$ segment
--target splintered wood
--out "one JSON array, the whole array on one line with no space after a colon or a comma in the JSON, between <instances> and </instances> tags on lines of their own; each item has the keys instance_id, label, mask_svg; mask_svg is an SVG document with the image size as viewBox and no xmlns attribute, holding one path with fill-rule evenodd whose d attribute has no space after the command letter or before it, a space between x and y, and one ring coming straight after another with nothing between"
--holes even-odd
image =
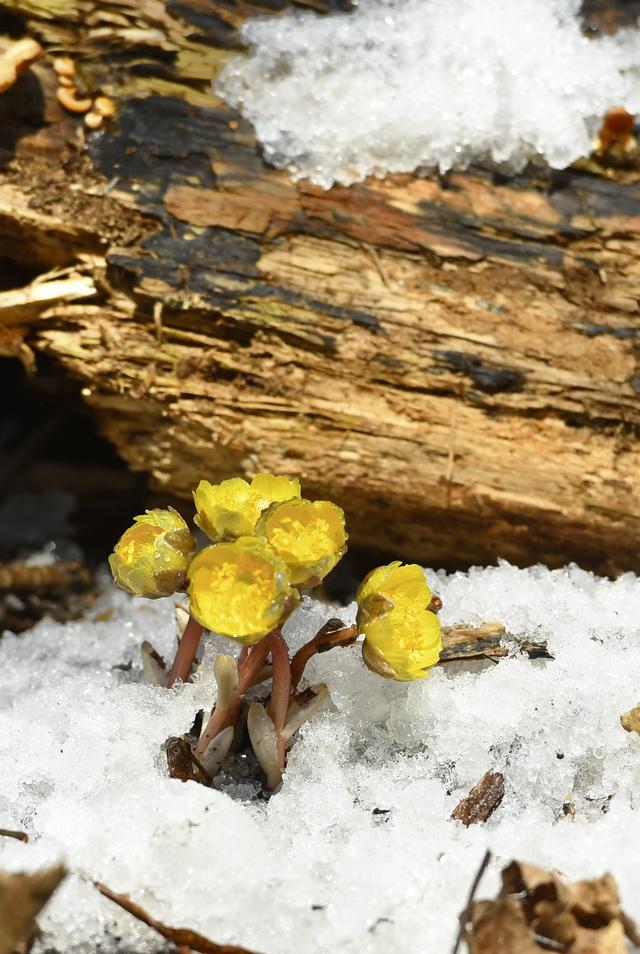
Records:
<instances>
[{"instance_id":1,"label":"splintered wood","mask_svg":"<svg viewBox=\"0 0 640 954\"><path fill-rule=\"evenodd\" d=\"M239 45L238 26L265 7L253 2L119 0L115 17L99 1L9 0L6 5L40 41L46 53L0 97L1 158L11 163L0 177L0 256L37 272L89 262L82 275L2 293L0 353L16 355L33 369L39 354L48 354L63 375L80 382L101 427L133 469L148 473L154 486L186 498L202 476L214 481L237 473L280 472L303 477L306 493L335 500L348 512L351 541L434 565L487 564L500 555L517 563L559 566L574 558L603 573L639 568L640 375L636 329L640 252L640 185L568 170L560 177L537 172L507 183L480 169L438 177L391 176L324 191L264 165L250 125L211 93L211 77ZM118 122L88 134L83 119L60 106L54 61L62 57L83 68L91 100L107 96L116 104ZM335 5L327 0L303 0L323 12Z\"/></svg>"}]
</instances>

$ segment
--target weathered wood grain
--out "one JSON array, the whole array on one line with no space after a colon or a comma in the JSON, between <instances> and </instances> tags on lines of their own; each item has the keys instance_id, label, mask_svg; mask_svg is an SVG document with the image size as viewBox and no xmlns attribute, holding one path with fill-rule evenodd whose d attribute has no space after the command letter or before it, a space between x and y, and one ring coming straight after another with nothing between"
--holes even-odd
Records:
<instances>
[{"instance_id":1,"label":"weathered wood grain","mask_svg":"<svg viewBox=\"0 0 640 954\"><path fill-rule=\"evenodd\" d=\"M555 566L571 559L606 572L638 567L640 374L638 363L640 252L640 184L568 172L504 180L480 168L443 178L396 176L326 192L264 166L250 127L209 92L209 78L238 44L236 27L255 5L199 0L95 3L91 0L11 0L10 7L44 46L75 55L91 90L105 92L118 100L118 122L92 135L57 105L50 59L41 62L0 101L13 132L0 184L0 253L42 270L71 264L99 290L86 302L46 302L35 320L29 304L30 344L84 384L83 392L105 432L134 469L148 472L155 486L186 496L197 479L268 470L300 475L309 493L330 496L346 507L353 540L432 563L456 565L505 557L522 564L541 559Z\"/></svg>"}]
</instances>

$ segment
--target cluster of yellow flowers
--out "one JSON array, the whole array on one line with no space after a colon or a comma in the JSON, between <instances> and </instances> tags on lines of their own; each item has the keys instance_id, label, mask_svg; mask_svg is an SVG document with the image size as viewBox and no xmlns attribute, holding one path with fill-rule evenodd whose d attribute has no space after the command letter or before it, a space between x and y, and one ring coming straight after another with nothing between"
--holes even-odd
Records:
<instances>
[{"instance_id":1,"label":"cluster of yellow flowers","mask_svg":"<svg viewBox=\"0 0 640 954\"><path fill-rule=\"evenodd\" d=\"M259 473L249 482L241 478L232 478L215 485L203 479L194 492L195 522L213 543L196 555L196 542L183 518L173 508L148 510L123 534L109 560L116 583L135 594L156 599L188 588L191 615L205 628L252 646L284 622L301 599L299 589L318 585L346 552L347 536L343 510L330 501L302 499L299 480ZM357 631L364 635L363 658L368 667L384 677L404 681L424 678L439 658L441 646L439 618L429 609L432 597L421 567L395 562L372 571L358 588Z\"/></svg>"}]
</instances>

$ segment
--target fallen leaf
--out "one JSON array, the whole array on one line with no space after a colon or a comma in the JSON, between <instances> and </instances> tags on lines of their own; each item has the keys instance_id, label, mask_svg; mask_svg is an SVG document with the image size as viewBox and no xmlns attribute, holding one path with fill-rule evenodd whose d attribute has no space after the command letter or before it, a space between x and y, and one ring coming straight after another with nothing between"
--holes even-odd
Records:
<instances>
[{"instance_id":1,"label":"fallen leaf","mask_svg":"<svg viewBox=\"0 0 640 954\"><path fill-rule=\"evenodd\" d=\"M533 954L539 954L543 950L536 942L526 919L522 906L516 899L500 898L495 901L479 901L472 904L472 935L466 937L470 954Z\"/></svg>"},{"instance_id":2,"label":"fallen leaf","mask_svg":"<svg viewBox=\"0 0 640 954\"><path fill-rule=\"evenodd\" d=\"M170 927L155 919L126 895L116 893L100 882L94 882L95 886L101 894L115 903L139 920L156 931L162 936L180 948L198 952L202 954L254 954L246 948L233 945L219 944L190 929ZM1 950L0 954L5 954Z\"/></svg>"},{"instance_id":3,"label":"fallen leaf","mask_svg":"<svg viewBox=\"0 0 640 954\"><path fill-rule=\"evenodd\" d=\"M496 900L475 902L461 915L466 925L465 935L471 954L541 954L552 950L568 954L627 954L625 935L632 940L638 937L635 926L621 909L615 879L609 873L598 879L584 880L566 886L556 874L526 863L515 861L502 870L502 888Z\"/></svg>"},{"instance_id":4,"label":"fallen leaf","mask_svg":"<svg viewBox=\"0 0 640 954\"><path fill-rule=\"evenodd\" d=\"M67 871L61 865L31 873L23 873L9 874L0 872L0 954L12 954L19 945L28 945L37 933L35 919L65 876Z\"/></svg>"}]
</instances>

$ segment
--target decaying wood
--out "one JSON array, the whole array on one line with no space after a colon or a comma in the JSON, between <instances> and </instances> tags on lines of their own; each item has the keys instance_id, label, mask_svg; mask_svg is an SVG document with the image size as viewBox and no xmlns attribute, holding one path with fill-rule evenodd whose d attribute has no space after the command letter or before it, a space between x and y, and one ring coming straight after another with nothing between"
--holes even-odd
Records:
<instances>
[{"instance_id":1,"label":"decaying wood","mask_svg":"<svg viewBox=\"0 0 640 954\"><path fill-rule=\"evenodd\" d=\"M502 773L488 771L461 801L452 812L451 817L462 822L466 826L487 821L502 801L504 794L504 777Z\"/></svg>"},{"instance_id":2,"label":"decaying wood","mask_svg":"<svg viewBox=\"0 0 640 954\"><path fill-rule=\"evenodd\" d=\"M398 176L325 191L264 166L250 127L211 93L209 79L239 44L236 29L256 5L215 0L124 0L106 5L95 0L8 0L7 6L49 53L0 97L4 170L0 183L0 254L38 271L77 266L88 291L85 298L50 300L19 292L12 321L29 325L28 345L80 381L102 429L134 469L148 472L155 486L186 497L197 480L265 470L299 475L309 494L330 496L347 509L352 540L436 564L486 563L499 555L523 564L540 559L554 566L572 558L603 571L640 567L639 394L640 184L572 171L502 180L480 169L443 178ZM91 96L106 94L118 104L116 118L94 134L58 103L51 53L72 56Z\"/></svg>"},{"instance_id":3,"label":"decaying wood","mask_svg":"<svg viewBox=\"0 0 640 954\"><path fill-rule=\"evenodd\" d=\"M489 659L495 662L509 654L509 649L503 645L503 640L506 635L506 628L500 622L488 622L477 626L458 624L442 628L442 650L439 664L476 660ZM540 642L525 640L518 643L518 649L532 659L541 658L552 658L544 641Z\"/></svg>"},{"instance_id":4,"label":"decaying wood","mask_svg":"<svg viewBox=\"0 0 640 954\"><path fill-rule=\"evenodd\" d=\"M93 579L92 575L86 566L76 561L63 561L45 565L30 565L16 562L12 563L0 563L0 593L11 592L19 593L32 592L60 593L69 590L87 591L93 587Z\"/></svg>"},{"instance_id":5,"label":"decaying wood","mask_svg":"<svg viewBox=\"0 0 640 954\"><path fill-rule=\"evenodd\" d=\"M62 622L77 618L85 612L95 599L97 592L92 573L85 565L76 561L63 561L47 565L30 565L20 562L0 563L0 631L7 629L17 633L27 630L44 616Z\"/></svg>"}]
</instances>

